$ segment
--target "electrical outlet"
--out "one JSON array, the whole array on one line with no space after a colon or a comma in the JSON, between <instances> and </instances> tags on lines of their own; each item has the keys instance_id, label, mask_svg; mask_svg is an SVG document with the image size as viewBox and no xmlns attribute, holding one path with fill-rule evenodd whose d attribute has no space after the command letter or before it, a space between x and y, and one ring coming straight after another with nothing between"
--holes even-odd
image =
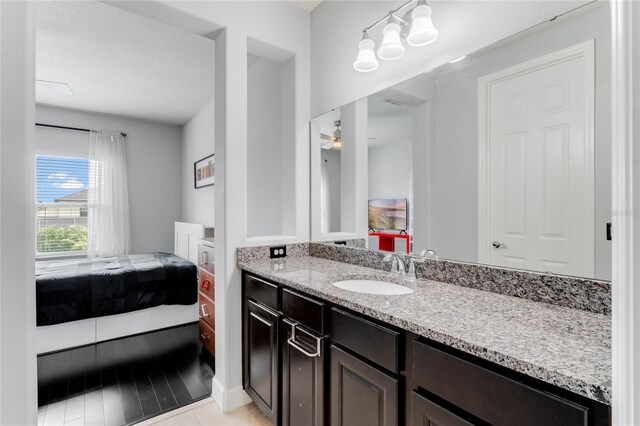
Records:
<instances>
[{"instance_id":1,"label":"electrical outlet","mask_svg":"<svg viewBox=\"0 0 640 426\"><path fill-rule=\"evenodd\" d=\"M280 246L272 246L268 249L270 249L270 257L271 259L280 258L286 257L286 247L287 246L284 245Z\"/></svg>"}]
</instances>

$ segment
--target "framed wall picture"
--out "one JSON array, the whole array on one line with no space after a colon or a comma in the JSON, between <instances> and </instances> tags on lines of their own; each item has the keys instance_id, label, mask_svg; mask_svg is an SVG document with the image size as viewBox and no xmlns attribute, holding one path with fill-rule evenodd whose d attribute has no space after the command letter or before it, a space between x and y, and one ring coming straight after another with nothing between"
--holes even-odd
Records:
<instances>
[{"instance_id":1,"label":"framed wall picture","mask_svg":"<svg viewBox=\"0 0 640 426\"><path fill-rule=\"evenodd\" d=\"M214 176L214 154L212 154L200 160L199 160L194 163L194 186L196 189L208 186L214 185L215 181Z\"/></svg>"}]
</instances>

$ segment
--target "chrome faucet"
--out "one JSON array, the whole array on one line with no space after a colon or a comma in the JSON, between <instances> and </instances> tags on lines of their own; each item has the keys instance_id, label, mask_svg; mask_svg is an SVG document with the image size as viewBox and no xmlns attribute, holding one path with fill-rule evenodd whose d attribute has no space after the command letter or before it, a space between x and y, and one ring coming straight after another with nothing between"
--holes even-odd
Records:
<instances>
[{"instance_id":1,"label":"chrome faucet","mask_svg":"<svg viewBox=\"0 0 640 426\"><path fill-rule=\"evenodd\" d=\"M391 273L396 275L405 276L406 274L405 265L403 259L399 255L392 253L388 253L383 259L383 261L387 262L391 261Z\"/></svg>"},{"instance_id":2,"label":"chrome faucet","mask_svg":"<svg viewBox=\"0 0 640 426\"><path fill-rule=\"evenodd\" d=\"M417 263L421 263L425 262L425 259L420 259L413 257L409 257L409 268L406 274L409 278L413 279L417 279L416 268L415 264Z\"/></svg>"}]
</instances>

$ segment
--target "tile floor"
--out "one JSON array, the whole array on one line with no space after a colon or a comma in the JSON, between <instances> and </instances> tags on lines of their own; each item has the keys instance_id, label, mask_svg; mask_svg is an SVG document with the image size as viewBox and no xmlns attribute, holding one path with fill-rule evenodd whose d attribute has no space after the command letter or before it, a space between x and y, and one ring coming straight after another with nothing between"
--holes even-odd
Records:
<instances>
[{"instance_id":1,"label":"tile floor","mask_svg":"<svg viewBox=\"0 0 640 426\"><path fill-rule=\"evenodd\" d=\"M173 414L169 412L157 418L153 418L139 424L141 426L232 426L269 426L272 424L268 420L253 403L244 406L230 413L223 414L217 406L210 398L196 403L178 410Z\"/></svg>"}]
</instances>

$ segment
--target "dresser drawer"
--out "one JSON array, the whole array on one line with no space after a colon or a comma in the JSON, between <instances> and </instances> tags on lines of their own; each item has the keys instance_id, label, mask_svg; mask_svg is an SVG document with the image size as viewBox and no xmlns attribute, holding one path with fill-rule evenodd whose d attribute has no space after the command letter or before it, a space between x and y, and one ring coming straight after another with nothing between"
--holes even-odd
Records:
<instances>
[{"instance_id":1,"label":"dresser drawer","mask_svg":"<svg viewBox=\"0 0 640 426\"><path fill-rule=\"evenodd\" d=\"M215 332L206 322L201 319L199 322L199 331L200 335L199 337L204 349L208 352L215 357Z\"/></svg>"},{"instance_id":2,"label":"dresser drawer","mask_svg":"<svg viewBox=\"0 0 640 426\"><path fill-rule=\"evenodd\" d=\"M209 272L201 268L198 268L199 280L199 291L207 296L211 300L215 301L215 276Z\"/></svg>"},{"instance_id":3,"label":"dresser drawer","mask_svg":"<svg viewBox=\"0 0 640 426\"><path fill-rule=\"evenodd\" d=\"M198 266L203 269L213 274L215 273L215 248L207 246L203 244L198 244Z\"/></svg>"},{"instance_id":4,"label":"dresser drawer","mask_svg":"<svg viewBox=\"0 0 640 426\"><path fill-rule=\"evenodd\" d=\"M421 387L467 412L489 423L496 425L587 425L589 409L556 396L533 388L423 343L414 340L413 345L413 369L412 376L414 384Z\"/></svg>"},{"instance_id":5,"label":"dresser drawer","mask_svg":"<svg viewBox=\"0 0 640 426\"><path fill-rule=\"evenodd\" d=\"M199 296L199 314L200 320L204 321L215 331L215 304L207 298L201 294Z\"/></svg>"},{"instance_id":6,"label":"dresser drawer","mask_svg":"<svg viewBox=\"0 0 640 426\"><path fill-rule=\"evenodd\" d=\"M330 316L330 333L332 341L357 353L392 372L399 373L400 367L399 359L400 333L338 309L332 308Z\"/></svg>"},{"instance_id":7,"label":"dresser drawer","mask_svg":"<svg viewBox=\"0 0 640 426\"><path fill-rule=\"evenodd\" d=\"M248 274L245 277L245 296L263 304L277 311L279 310L278 294L279 290L277 285L268 282L264 280Z\"/></svg>"},{"instance_id":8,"label":"dresser drawer","mask_svg":"<svg viewBox=\"0 0 640 426\"><path fill-rule=\"evenodd\" d=\"M325 304L287 289L282 289L282 311L285 316L293 320L322 335L326 334L324 325L325 313Z\"/></svg>"}]
</instances>

